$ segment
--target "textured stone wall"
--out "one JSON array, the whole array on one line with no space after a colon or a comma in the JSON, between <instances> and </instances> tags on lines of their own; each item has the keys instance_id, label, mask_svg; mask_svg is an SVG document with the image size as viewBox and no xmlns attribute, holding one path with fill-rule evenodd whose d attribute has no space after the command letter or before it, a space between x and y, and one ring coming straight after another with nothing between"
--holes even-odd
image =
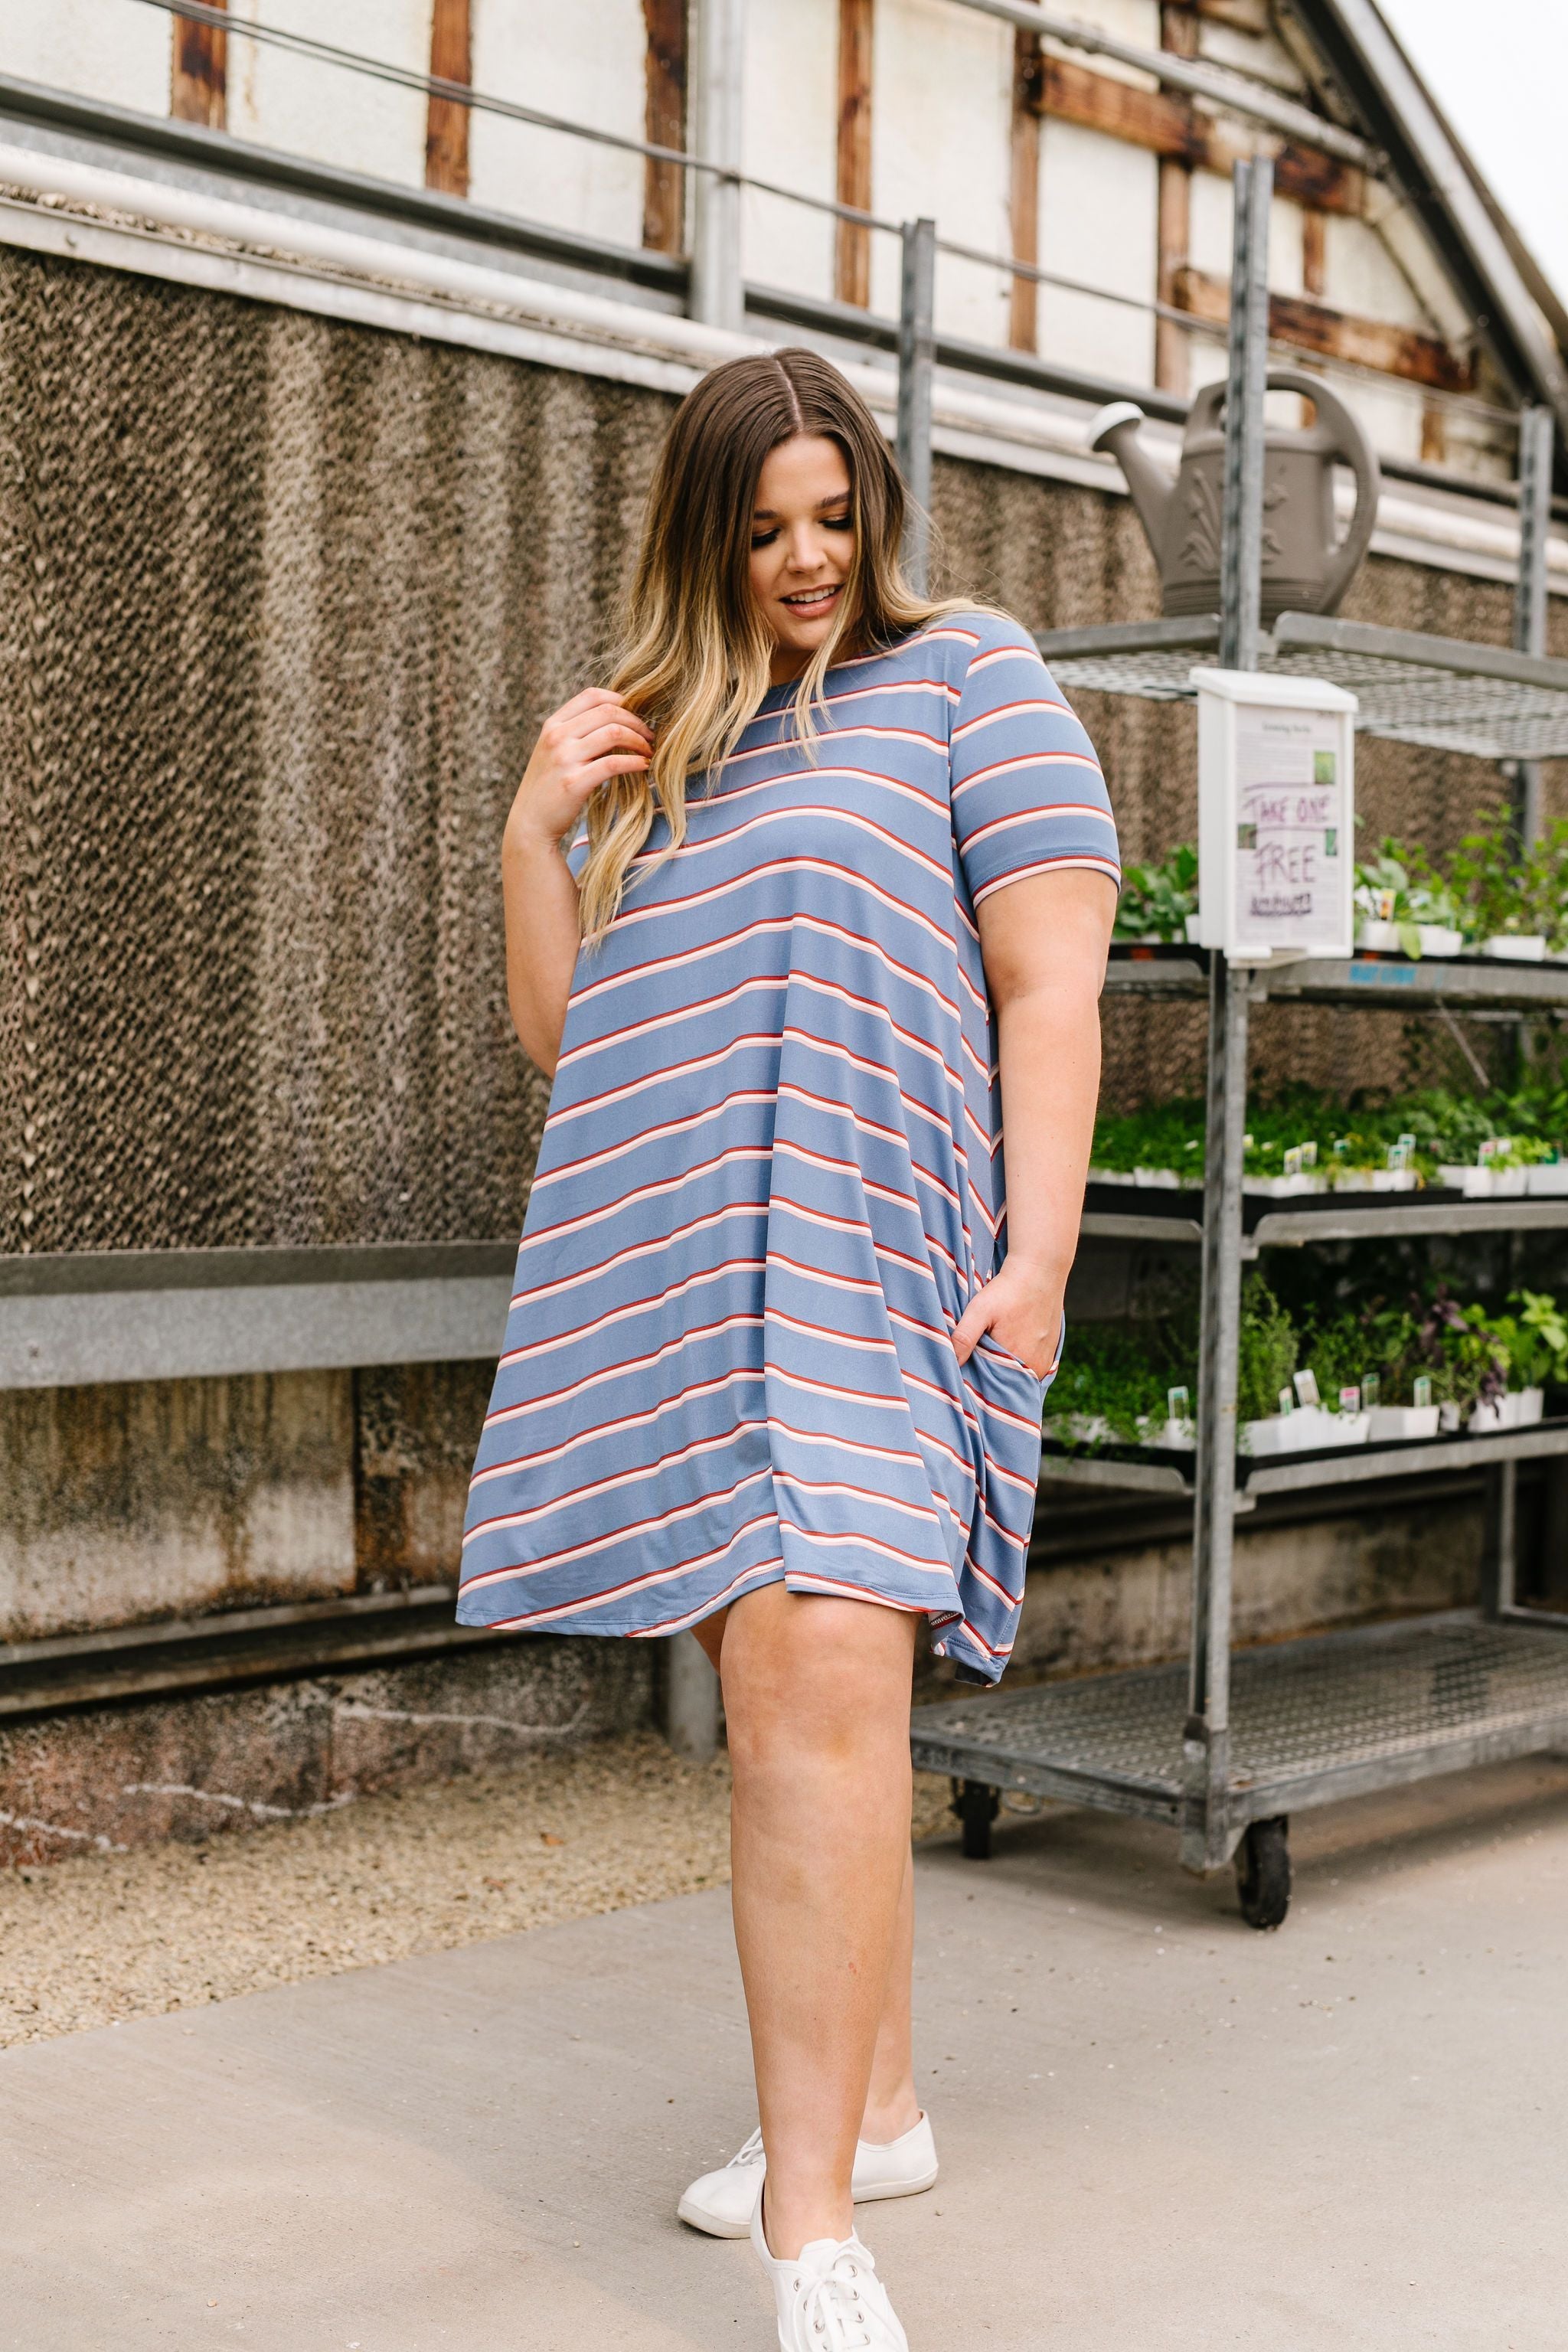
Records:
<instances>
[{"instance_id":1,"label":"textured stone wall","mask_svg":"<svg viewBox=\"0 0 1568 2352\"><path fill-rule=\"evenodd\" d=\"M658 1662L652 1644L538 1639L509 1641L433 1661L183 1698L89 1708L0 1726L0 1864L51 1861L74 1853L222 1834L320 1813L375 1791L481 1769L516 1766L542 1749L648 1722Z\"/></svg>"}]
</instances>

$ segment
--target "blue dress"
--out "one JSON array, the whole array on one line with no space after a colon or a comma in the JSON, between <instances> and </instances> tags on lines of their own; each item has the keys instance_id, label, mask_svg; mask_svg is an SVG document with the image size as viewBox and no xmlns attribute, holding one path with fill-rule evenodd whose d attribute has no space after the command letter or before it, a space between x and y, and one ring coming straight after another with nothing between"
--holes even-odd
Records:
<instances>
[{"instance_id":1,"label":"blue dress","mask_svg":"<svg viewBox=\"0 0 1568 2352\"><path fill-rule=\"evenodd\" d=\"M1001 1096L974 909L1021 877L1077 866L1119 877L1105 784L1086 736L1017 625L977 612L942 617L889 649L832 668L814 752L791 740L792 686L770 690L724 770L693 786L686 843L671 856L660 817L607 936L580 955L521 1248L505 1343L472 1476L458 1614L464 1623L580 1634L668 1635L770 1580L927 1614L937 1651L993 1682L1014 1643L1038 1474L1044 1383L987 1337L961 1369L949 1335L1005 1250Z\"/></svg>"}]
</instances>

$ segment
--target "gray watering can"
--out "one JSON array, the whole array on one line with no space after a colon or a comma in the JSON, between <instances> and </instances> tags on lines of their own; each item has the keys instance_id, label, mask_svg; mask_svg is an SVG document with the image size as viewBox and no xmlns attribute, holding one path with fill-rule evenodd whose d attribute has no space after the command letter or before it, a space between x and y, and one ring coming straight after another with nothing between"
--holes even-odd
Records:
<instances>
[{"instance_id":1,"label":"gray watering can","mask_svg":"<svg viewBox=\"0 0 1568 2352\"><path fill-rule=\"evenodd\" d=\"M1330 614L1336 611L1369 543L1376 520L1382 478L1376 456L1362 425L1346 405L1316 377L1285 367L1268 372L1267 387L1301 394L1314 404L1314 422L1306 429L1266 429L1260 608L1266 625L1286 610ZM1101 411L1090 425L1090 447L1110 449L1119 462L1160 568L1166 614L1206 614L1219 610L1226 382L1206 385L1192 401L1174 481L1141 445L1143 413L1132 401L1118 402ZM1333 495L1333 460L1349 463L1356 477L1356 506L1343 540L1338 539Z\"/></svg>"}]
</instances>

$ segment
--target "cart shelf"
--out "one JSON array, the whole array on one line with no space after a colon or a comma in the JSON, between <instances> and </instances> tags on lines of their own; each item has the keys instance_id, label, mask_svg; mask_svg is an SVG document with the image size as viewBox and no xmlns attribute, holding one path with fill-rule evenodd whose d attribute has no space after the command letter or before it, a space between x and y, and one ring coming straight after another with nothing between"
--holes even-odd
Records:
<instances>
[{"instance_id":1,"label":"cart shelf","mask_svg":"<svg viewBox=\"0 0 1568 2352\"><path fill-rule=\"evenodd\" d=\"M1312 1492L1330 1486L1360 1484L1392 1477L1429 1475L1568 1454L1568 1419L1553 1420L1478 1436L1463 1432L1433 1439L1412 1439L1398 1444L1318 1449L1258 1460L1238 1452L1234 1467L1238 1509L1246 1509L1258 1496L1288 1492ZM1107 1446L1093 1452L1062 1447L1047 1438L1042 1458L1042 1476L1065 1483L1138 1490L1189 1498L1194 1494L1189 1455L1166 1449Z\"/></svg>"},{"instance_id":2,"label":"cart shelf","mask_svg":"<svg viewBox=\"0 0 1568 2352\"><path fill-rule=\"evenodd\" d=\"M1501 1623L1459 1611L1410 1622L1317 1636L1235 1654L1232 1661L1229 1760L1226 1776L1233 1846L1251 1822L1447 1770L1538 1750L1568 1737L1568 1623ZM1173 1664L989 1694L915 1710L912 1737L915 1765L993 1789L1011 1789L1177 1823L1186 1805L1183 1740L1187 1668Z\"/></svg>"},{"instance_id":3,"label":"cart shelf","mask_svg":"<svg viewBox=\"0 0 1568 2352\"><path fill-rule=\"evenodd\" d=\"M1369 735L1493 760L1542 760L1568 754L1568 661L1315 614L1285 612L1259 640L1258 667L1264 671L1308 676L1349 688L1358 697L1357 730ZM1058 684L1068 688L1169 700L1191 698L1190 670L1218 660L1221 629L1218 614L1048 632L1037 641Z\"/></svg>"},{"instance_id":4,"label":"cart shelf","mask_svg":"<svg viewBox=\"0 0 1568 2352\"><path fill-rule=\"evenodd\" d=\"M1403 1011L1440 1006L1506 1014L1555 1009L1568 1011L1568 963L1519 963L1479 957L1438 961L1363 954L1348 959L1300 959L1261 967L1245 975L1251 1002L1310 1000L1337 1005L1381 1005ZM1206 998L1209 988L1208 950L1192 948L1160 949L1117 943L1111 950L1105 981L1107 993L1154 999Z\"/></svg>"}]
</instances>

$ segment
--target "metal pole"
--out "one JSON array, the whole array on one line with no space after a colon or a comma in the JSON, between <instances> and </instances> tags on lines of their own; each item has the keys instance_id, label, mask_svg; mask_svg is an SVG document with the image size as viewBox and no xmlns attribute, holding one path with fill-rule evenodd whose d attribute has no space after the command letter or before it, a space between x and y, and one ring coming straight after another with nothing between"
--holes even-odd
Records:
<instances>
[{"instance_id":1,"label":"metal pole","mask_svg":"<svg viewBox=\"0 0 1568 2352\"><path fill-rule=\"evenodd\" d=\"M694 1633L684 1632L671 1637L667 1645L666 1734L672 1750L692 1761L704 1764L711 1759L717 1748L720 1709L720 1681Z\"/></svg>"},{"instance_id":2,"label":"metal pole","mask_svg":"<svg viewBox=\"0 0 1568 2352\"><path fill-rule=\"evenodd\" d=\"M1225 427L1221 555L1221 668L1249 670L1258 667L1264 476L1264 412L1268 315L1267 272L1274 164L1260 157L1235 164L1228 384Z\"/></svg>"},{"instance_id":3,"label":"metal pole","mask_svg":"<svg viewBox=\"0 0 1568 2352\"><path fill-rule=\"evenodd\" d=\"M1547 650L1547 561L1553 458L1554 418L1549 407L1527 406L1520 415L1519 488L1521 546L1513 618L1513 647L1519 651L1538 656ZM1542 781L1540 764L1532 760L1510 763L1515 819L1521 847L1527 849L1541 836Z\"/></svg>"},{"instance_id":4,"label":"metal pole","mask_svg":"<svg viewBox=\"0 0 1568 2352\"><path fill-rule=\"evenodd\" d=\"M742 148L742 99L745 0L693 0L692 149L698 156L721 167L724 174L740 173ZM690 311L693 318L706 324L739 331L744 322L740 225L742 193L738 178L700 172L687 173L690 193Z\"/></svg>"},{"instance_id":5,"label":"metal pole","mask_svg":"<svg viewBox=\"0 0 1568 2352\"><path fill-rule=\"evenodd\" d=\"M904 565L912 584L921 595L928 592L931 478L932 398L935 354L933 325L936 223L923 217L902 225L897 421L897 455L910 502L905 537Z\"/></svg>"},{"instance_id":6,"label":"metal pole","mask_svg":"<svg viewBox=\"0 0 1568 2352\"><path fill-rule=\"evenodd\" d=\"M1213 950L1208 1049L1207 1113L1188 1720L1184 1736L1184 1787L1181 1859L1190 1869L1213 1869L1226 1862L1230 1843L1228 1717L1240 1305L1242 1183L1247 1095L1249 981ZM1272 163L1263 159L1237 165L1221 551L1221 667L1254 670L1258 660L1268 311L1267 261Z\"/></svg>"}]
</instances>

